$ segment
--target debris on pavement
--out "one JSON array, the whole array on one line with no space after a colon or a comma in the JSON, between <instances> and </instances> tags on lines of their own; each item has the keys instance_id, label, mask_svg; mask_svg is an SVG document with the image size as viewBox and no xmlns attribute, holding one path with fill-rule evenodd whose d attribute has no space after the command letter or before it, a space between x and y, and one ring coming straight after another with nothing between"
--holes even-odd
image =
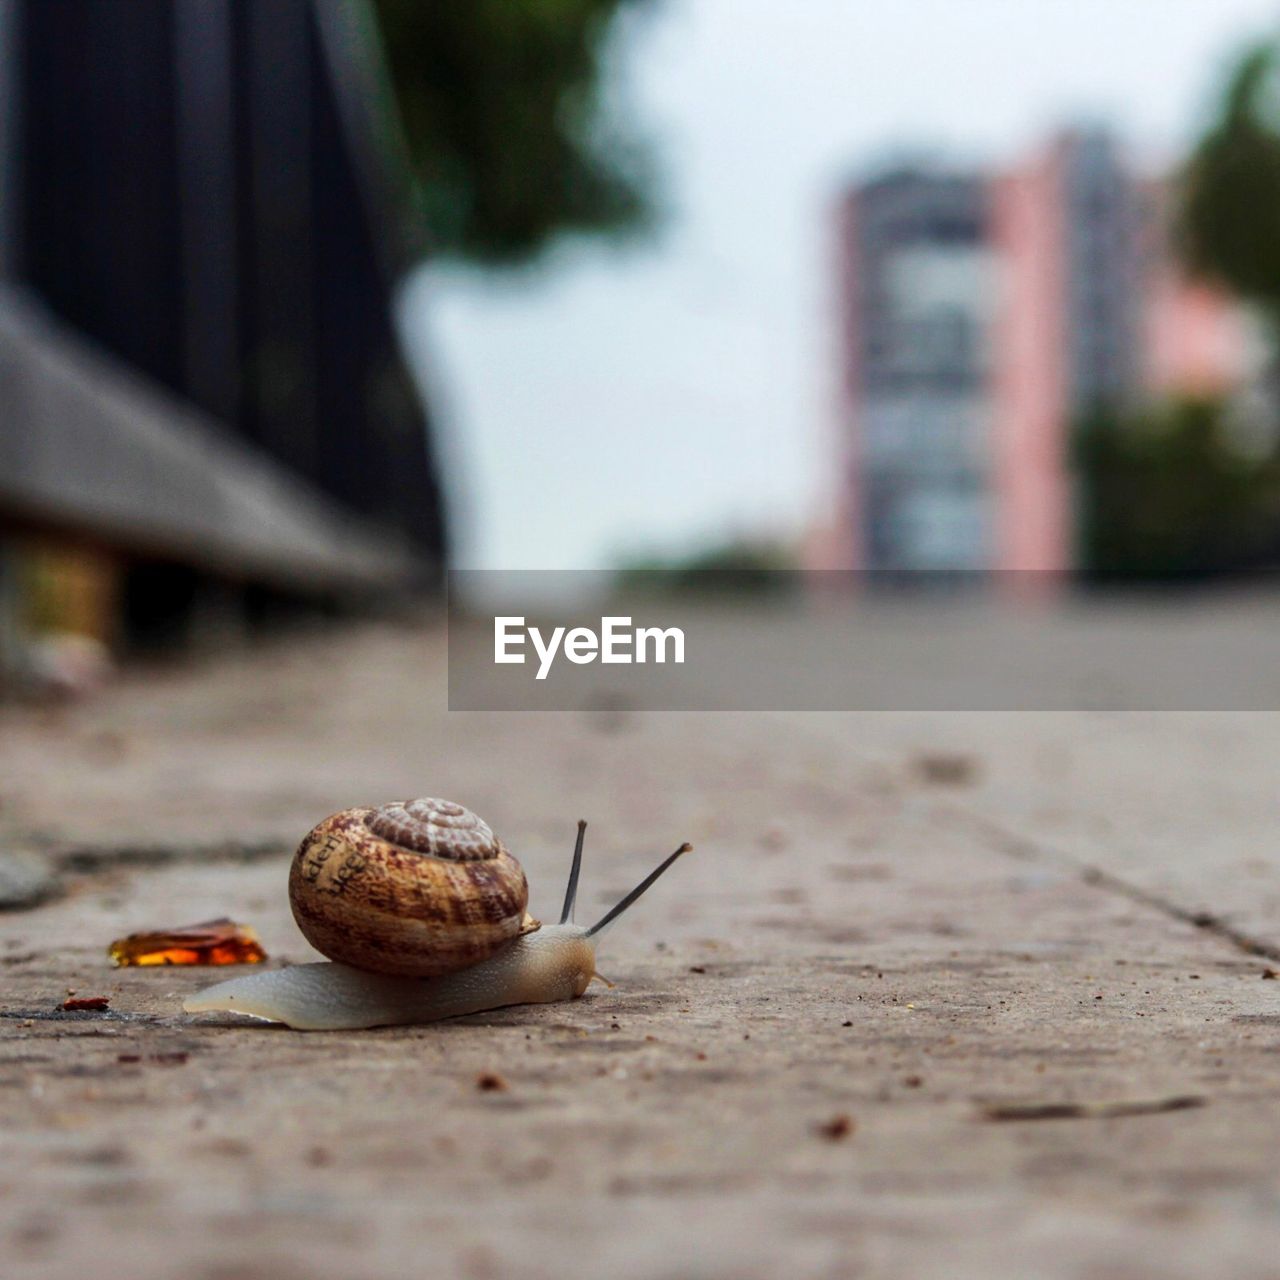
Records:
<instances>
[{"instance_id":1,"label":"debris on pavement","mask_svg":"<svg viewBox=\"0 0 1280 1280\"><path fill-rule=\"evenodd\" d=\"M212 966L261 963L267 957L253 930L225 917L197 924L161 931L135 933L111 943L107 951L118 967L168 965Z\"/></svg>"},{"instance_id":2,"label":"debris on pavement","mask_svg":"<svg viewBox=\"0 0 1280 1280\"><path fill-rule=\"evenodd\" d=\"M846 1113L839 1113L828 1120L815 1126L815 1130L818 1135L829 1141L840 1141L845 1139L853 1133L856 1125L852 1117Z\"/></svg>"},{"instance_id":3,"label":"debris on pavement","mask_svg":"<svg viewBox=\"0 0 1280 1280\"><path fill-rule=\"evenodd\" d=\"M106 996L95 996L91 997L69 997L61 1003L60 1008L64 1011L83 1011L104 1010L109 1007L110 998Z\"/></svg>"},{"instance_id":4,"label":"debris on pavement","mask_svg":"<svg viewBox=\"0 0 1280 1280\"><path fill-rule=\"evenodd\" d=\"M1103 1119L1158 1114L1201 1107L1207 1104L1207 1099L1197 1095L1176 1095L1160 1099L1082 1103L984 1104L981 1112L985 1119L996 1121L1026 1121L1060 1119Z\"/></svg>"},{"instance_id":5,"label":"debris on pavement","mask_svg":"<svg viewBox=\"0 0 1280 1280\"><path fill-rule=\"evenodd\" d=\"M960 752L933 751L919 753L912 761L912 770L924 784L943 786L966 786L976 781L978 773L978 762L973 756Z\"/></svg>"}]
</instances>

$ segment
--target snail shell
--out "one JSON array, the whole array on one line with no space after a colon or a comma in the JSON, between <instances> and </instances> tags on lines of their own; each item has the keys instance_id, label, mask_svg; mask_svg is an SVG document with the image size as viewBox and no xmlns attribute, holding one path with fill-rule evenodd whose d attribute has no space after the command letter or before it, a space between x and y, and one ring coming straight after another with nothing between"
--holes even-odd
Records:
<instances>
[{"instance_id":1,"label":"snail shell","mask_svg":"<svg viewBox=\"0 0 1280 1280\"><path fill-rule=\"evenodd\" d=\"M345 810L324 819L303 840L290 867L289 896L295 920L310 943L328 958L373 973L427 977L456 972L484 960L512 939L540 927L527 913L528 887L524 871L485 822L461 805L435 797Z\"/></svg>"}]
</instances>

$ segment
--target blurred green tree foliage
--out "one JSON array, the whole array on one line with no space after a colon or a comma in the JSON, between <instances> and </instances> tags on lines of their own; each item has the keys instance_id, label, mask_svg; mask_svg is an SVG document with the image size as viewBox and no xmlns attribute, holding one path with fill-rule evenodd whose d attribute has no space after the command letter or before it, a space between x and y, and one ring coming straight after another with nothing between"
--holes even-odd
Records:
<instances>
[{"instance_id":1,"label":"blurred green tree foliage","mask_svg":"<svg viewBox=\"0 0 1280 1280\"><path fill-rule=\"evenodd\" d=\"M652 7L651 0L374 0L395 94L420 188L421 206L434 252L490 263L520 263L532 259L560 232L618 233L641 224L647 214L648 148L610 113L603 90L610 33L621 11Z\"/></svg>"},{"instance_id":2,"label":"blurred green tree foliage","mask_svg":"<svg viewBox=\"0 0 1280 1280\"><path fill-rule=\"evenodd\" d=\"M1273 322L1280 322L1280 49L1274 41L1256 45L1243 56L1229 82L1218 117L1192 153L1185 170L1180 232L1185 259L1192 270L1224 284L1231 290L1263 307Z\"/></svg>"},{"instance_id":3,"label":"blurred green tree foliage","mask_svg":"<svg viewBox=\"0 0 1280 1280\"><path fill-rule=\"evenodd\" d=\"M615 585L622 592L660 595L725 596L788 595L797 588L796 558L791 549L780 543L732 539L683 556L641 555L625 559L615 573Z\"/></svg>"},{"instance_id":4,"label":"blurred green tree foliage","mask_svg":"<svg viewBox=\"0 0 1280 1280\"><path fill-rule=\"evenodd\" d=\"M1243 447L1232 427L1231 411L1221 401L1179 400L1130 413L1099 410L1082 422L1076 437L1076 464L1081 478L1079 524L1081 565L1094 578L1161 579L1204 575L1262 564L1276 549L1280 515L1280 465L1274 452Z\"/></svg>"},{"instance_id":5,"label":"blurred green tree foliage","mask_svg":"<svg viewBox=\"0 0 1280 1280\"><path fill-rule=\"evenodd\" d=\"M1182 399L1135 410L1101 406L1078 425L1075 440L1079 496L1079 560L1086 574L1096 578L1162 580L1272 565L1280 554L1280 459L1277 455L1277 383L1273 359L1270 402L1246 407L1227 401ZM1254 304L1271 322L1273 340L1280 335L1280 46L1269 40L1247 49L1231 74L1219 110L1183 168L1177 226L1178 247L1188 269ZM1244 414L1253 414L1251 444L1241 441Z\"/></svg>"}]
</instances>

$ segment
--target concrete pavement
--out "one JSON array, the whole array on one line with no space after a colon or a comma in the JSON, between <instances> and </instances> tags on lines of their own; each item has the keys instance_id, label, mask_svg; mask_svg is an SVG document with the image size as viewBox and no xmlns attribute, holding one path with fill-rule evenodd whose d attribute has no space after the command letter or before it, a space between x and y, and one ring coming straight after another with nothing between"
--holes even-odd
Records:
<instances>
[{"instance_id":1,"label":"concrete pavement","mask_svg":"<svg viewBox=\"0 0 1280 1280\"><path fill-rule=\"evenodd\" d=\"M1280 854L1275 847L1277 714L449 715L444 709L443 637L435 631L374 630L290 641L207 668L135 673L96 702L54 713L7 709L0 720L0 818L9 846L36 847L65 869L61 899L0 917L0 1268L6 1276L250 1277L552 1276L1269 1277L1280 1271L1280 983L1267 978L1280 945ZM313 959L289 918L283 885L288 848L320 815L345 806L426 792L462 800L490 820L527 867L535 913L555 913L578 816L590 819L581 915L612 901L682 838L698 846L607 940L600 967L618 985L570 1004L508 1010L434 1027L312 1035L182 1016L180 999L211 973L109 969L106 942L133 929L228 914L257 926L273 958ZM111 996L106 1013L55 1013L68 991ZM1061 1119L991 1118L1045 1105L1079 1108Z\"/></svg>"}]
</instances>

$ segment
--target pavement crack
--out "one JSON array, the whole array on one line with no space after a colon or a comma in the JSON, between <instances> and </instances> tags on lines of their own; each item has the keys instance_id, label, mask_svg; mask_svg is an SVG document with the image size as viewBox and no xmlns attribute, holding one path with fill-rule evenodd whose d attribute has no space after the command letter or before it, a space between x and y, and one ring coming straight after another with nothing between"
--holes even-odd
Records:
<instances>
[{"instance_id":1,"label":"pavement crack","mask_svg":"<svg viewBox=\"0 0 1280 1280\"><path fill-rule=\"evenodd\" d=\"M206 863L219 862L248 863L288 855L293 847L276 839L253 841L228 840L189 845L141 844L104 845L78 844L53 849L48 855L59 871L77 874L94 874L120 867L151 867L187 863Z\"/></svg>"},{"instance_id":2,"label":"pavement crack","mask_svg":"<svg viewBox=\"0 0 1280 1280\"><path fill-rule=\"evenodd\" d=\"M189 844L146 844L136 843L96 844L68 841L36 833L14 835L0 830L0 911L32 909L61 896L65 891L68 877L91 877L107 874L122 868L154 868L185 864L248 863L289 856L292 846L276 839L242 840L231 839Z\"/></svg>"},{"instance_id":3,"label":"pavement crack","mask_svg":"<svg viewBox=\"0 0 1280 1280\"><path fill-rule=\"evenodd\" d=\"M1112 872L1051 847L1011 829L986 815L960 805L947 805L949 814L966 822L996 851L1019 861L1047 867L1077 877L1084 883L1114 894L1221 939L1243 954L1280 962L1280 947L1235 926L1218 914L1202 909L1190 909L1163 895L1143 888Z\"/></svg>"}]
</instances>

